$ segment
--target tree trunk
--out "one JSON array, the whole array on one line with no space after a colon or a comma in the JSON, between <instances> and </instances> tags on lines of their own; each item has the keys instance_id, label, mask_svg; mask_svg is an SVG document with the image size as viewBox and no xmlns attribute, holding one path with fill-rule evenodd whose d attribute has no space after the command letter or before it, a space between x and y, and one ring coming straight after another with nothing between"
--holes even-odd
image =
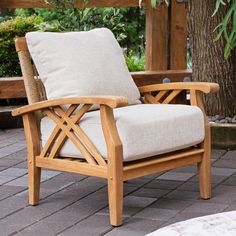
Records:
<instances>
[{"instance_id":1,"label":"tree trunk","mask_svg":"<svg viewBox=\"0 0 236 236\"><path fill-rule=\"evenodd\" d=\"M223 39L217 42L213 42L218 32L214 31L214 30L220 22L225 14L226 10L226 7L222 7L215 17L211 17L215 6L215 0L189 0L189 28L193 69L193 81L202 81L215 82L220 85L220 92L209 96L209 95L205 97L206 110L208 115L214 115L218 114L226 116L233 116L236 112L236 62L235 53L227 60L224 59L224 49L225 43Z\"/></svg>"}]
</instances>

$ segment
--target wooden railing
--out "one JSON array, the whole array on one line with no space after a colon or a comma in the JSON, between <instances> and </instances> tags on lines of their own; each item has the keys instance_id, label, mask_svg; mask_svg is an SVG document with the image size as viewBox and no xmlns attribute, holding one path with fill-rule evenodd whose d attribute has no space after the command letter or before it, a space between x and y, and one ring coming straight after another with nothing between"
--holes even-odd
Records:
<instances>
[{"instance_id":1,"label":"wooden railing","mask_svg":"<svg viewBox=\"0 0 236 236\"><path fill-rule=\"evenodd\" d=\"M163 78L169 78L172 82L176 82L183 81L184 77L192 77L192 72L188 70L170 70L168 71L153 71L139 72L135 72L131 73L134 80L137 86L141 86L159 83L162 83ZM20 77L15 77L11 78L0 78L0 99L21 98L26 98L26 96L23 79Z\"/></svg>"}]
</instances>

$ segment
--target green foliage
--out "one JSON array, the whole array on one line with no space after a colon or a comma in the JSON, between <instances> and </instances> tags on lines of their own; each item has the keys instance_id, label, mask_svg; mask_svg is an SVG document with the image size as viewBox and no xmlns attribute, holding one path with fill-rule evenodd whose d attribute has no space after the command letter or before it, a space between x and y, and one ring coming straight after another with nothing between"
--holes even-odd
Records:
<instances>
[{"instance_id":1,"label":"green foliage","mask_svg":"<svg viewBox=\"0 0 236 236\"><path fill-rule=\"evenodd\" d=\"M161 4L162 2L162 0L150 0L151 2L152 7L156 7L157 4ZM164 0L164 1L168 6L170 4L170 0ZM141 7L141 4L143 0L139 0L139 4Z\"/></svg>"},{"instance_id":2,"label":"green foliage","mask_svg":"<svg viewBox=\"0 0 236 236\"><path fill-rule=\"evenodd\" d=\"M138 8L93 8L75 9L71 8L61 9L16 9L16 15L21 16L29 16L33 14L41 17L44 21L55 25L64 31L83 31L88 30L99 27L106 27L110 29L115 35L119 42L123 48L127 48L128 52L131 49L137 51L144 47L145 40L143 34L144 36L145 22L145 13L143 9Z\"/></svg>"},{"instance_id":3,"label":"green foliage","mask_svg":"<svg viewBox=\"0 0 236 236\"><path fill-rule=\"evenodd\" d=\"M15 50L15 46L14 42L17 37L24 37L27 32L38 31L38 30L45 31L50 31L59 32L64 30L61 25L56 22L46 23L48 22L43 22L43 19L41 17L33 15L34 16L30 16L24 17L22 16L18 16L14 18L0 23L0 77L20 76L21 72L18 58L17 54Z\"/></svg>"},{"instance_id":4,"label":"green foliage","mask_svg":"<svg viewBox=\"0 0 236 236\"><path fill-rule=\"evenodd\" d=\"M135 55L133 51L131 49L126 56L125 54L125 57L126 63L130 72L137 71L144 71L145 69L145 59L144 52L141 56Z\"/></svg>"},{"instance_id":5,"label":"green foliage","mask_svg":"<svg viewBox=\"0 0 236 236\"><path fill-rule=\"evenodd\" d=\"M216 0L216 4L215 9L213 16L218 12L221 6L229 5L228 6L227 12L226 14L222 20L222 22L217 26L216 30L219 30L218 34L215 40L216 41L223 37L225 39L226 43L224 52L224 56L227 60L236 46L236 0L225 0L227 1L220 0Z\"/></svg>"},{"instance_id":6,"label":"green foliage","mask_svg":"<svg viewBox=\"0 0 236 236\"><path fill-rule=\"evenodd\" d=\"M38 26L42 21L42 19L38 17L31 17L24 18L20 17L17 17L13 19L0 23L0 77L15 76L21 75L20 74L20 68L17 55L15 51L14 40L18 37L24 36L26 32L38 30L37 24Z\"/></svg>"}]
</instances>

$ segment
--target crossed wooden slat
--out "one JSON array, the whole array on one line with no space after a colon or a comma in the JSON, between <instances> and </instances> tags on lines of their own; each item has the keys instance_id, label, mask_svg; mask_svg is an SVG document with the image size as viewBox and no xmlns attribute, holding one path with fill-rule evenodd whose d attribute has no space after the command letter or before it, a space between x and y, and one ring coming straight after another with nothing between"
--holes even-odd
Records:
<instances>
[{"instance_id":1,"label":"crossed wooden slat","mask_svg":"<svg viewBox=\"0 0 236 236\"><path fill-rule=\"evenodd\" d=\"M146 103L159 104L169 104L176 96L182 92L182 90L173 90L170 94L170 91L168 90L163 90L159 92L158 92L156 96L152 95L151 91L150 93L146 93L145 96Z\"/></svg>"},{"instance_id":2,"label":"crossed wooden slat","mask_svg":"<svg viewBox=\"0 0 236 236\"><path fill-rule=\"evenodd\" d=\"M78 123L84 114L90 109L92 105L88 104L84 104L79 110L74 117L70 117L74 114L73 113L78 107L80 105L72 105L65 111L59 106L49 109L44 109L44 114L45 114L56 123L56 126L51 134L40 155L42 157L46 157L48 154L48 158L55 158L63 146L66 140L70 139L78 149L82 155L86 160L89 164L106 166L107 164L106 162L97 149L84 132L81 128Z\"/></svg>"}]
</instances>

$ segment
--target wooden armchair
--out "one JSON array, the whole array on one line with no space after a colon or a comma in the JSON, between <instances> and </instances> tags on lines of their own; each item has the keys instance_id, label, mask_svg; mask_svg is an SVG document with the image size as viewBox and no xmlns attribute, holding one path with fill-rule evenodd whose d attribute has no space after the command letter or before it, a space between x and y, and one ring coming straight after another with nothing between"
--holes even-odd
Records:
<instances>
[{"instance_id":1,"label":"wooden armchair","mask_svg":"<svg viewBox=\"0 0 236 236\"><path fill-rule=\"evenodd\" d=\"M142 97L143 105L128 106L128 98L121 96L85 96L47 100L44 87L38 76L30 55L25 38L18 38L16 42L16 47L19 57L29 104L31 104L12 111L13 116L23 115L28 152L29 198L29 204L34 205L39 203L40 175L41 168L64 171L83 174L108 179L108 189L110 216L110 225L117 226L122 225L123 191L123 182L132 179L192 164L198 164L200 195L203 199L211 198L211 152L210 129L201 98L201 93L217 92L219 88L218 84L208 83L176 83L149 85L138 88ZM151 155L143 154L139 156L137 152L132 158L128 157L127 147L129 142L125 138L129 131L122 123L126 113L130 114L137 108L137 117L143 116L147 117L146 111L142 112L138 109L161 109L166 107L168 116L172 116L171 109L197 109L198 114L204 114L204 124L200 124L205 130L203 139L195 143L184 145L175 149L156 151ZM190 91L191 106L180 105L169 105L183 90ZM87 127L90 119L97 122L102 126L101 131L98 127L94 138ZM66 144L69 148L69 141L79 153L77 157L71 154L67 157ZM56 126L47 126L43 128L51 132L42 138L43 121L48 123L50 119ZM107 150L103 150L98 142L102 139L99 135L103 135ZM99 104L99 111L89 111L94 104ZM168 136L168 132L172 132L171 127L165 130L169 140L176 135ZM130 115L128 121L132 123L136 118L134 112L134 118ZM139 142L141 136L137 134L136 141ZM179 133L187 127L179 127ZM134 143L135 137L131 136L130 141ZM159 116L152 116L152 122ZM154 140L146 140L151 144ZM156 135L155 128L152 135ZM146 136L146 127L143 132ZM134 152L139 150L135 147Z\"/></svg>"}]
</instances>

